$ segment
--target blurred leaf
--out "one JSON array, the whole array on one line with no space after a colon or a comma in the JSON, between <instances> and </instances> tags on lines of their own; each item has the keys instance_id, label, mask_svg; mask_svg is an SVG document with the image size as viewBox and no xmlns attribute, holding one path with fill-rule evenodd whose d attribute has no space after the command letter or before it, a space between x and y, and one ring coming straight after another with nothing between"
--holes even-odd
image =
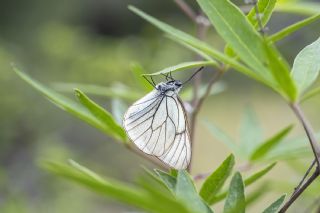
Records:
<instances>
[{"instance_id":1,"label":"blurred leaf","mask_svg":"<svg viewBox=\"0 0 320 213\"><path fill-rule=\"evenodd\" d=\"M223 162L205 181L202 186L199 194L207 203L211 203L211 199L213 199L216 194L222 187L227 179L230 175L232 171L235 162L234 161L234 157L231 153Z\"/></svg>"},{"instance_id":2,"label":"blurred leaf","mask_svg":"<svg viewBox=\"0 0 320 213\"><path fill-rule=\"evenodd\" d=\"M103 195L114 199L123 203L143 209L149 212L164 213L170 211L188 213L192 213L187 208L173 198L171 198L161 194L157 194L157 192L152 192L147 189L140 188L128 185L114 180L101 178L101 177L88 169L80 165L73 162L72 167L63 164L52 162L45 162L42 166L50 172L63 177L79 184L83 185L96 192Z\"/></svg>"},{"instance_id":3,"label":"blurred leaf","mask_svg":"<svg viewBox=\"0 0 320 213\"><path fill-rule=\"evenodd\" d=\"M178 199L182 201L186 204L190 206L190 208L194 210L194 212L199 212L199 213L203 212L207 212L208 213L213 211L203 202L201 198L198 194L192 181L190 177L186 171L184 170L179 170L178 172L177 181L175 189L177 198Z\"/></svg>"},{"instance_id":4,"label":"blurred leaf","mask_svg":"<svg viewBox=\"0 0 320 213\"><path fill-rule=\"evenodd\" d=\"M300 102L303 102L319 94L320 92L320 87L315 87L317 88L311 89L312 90L306 92L301 99Z\"/></svg>"},{"instance_id":5,"label":"blurred leaf","mask_svg":"<svg viewBox=\"0 0 320 213\"><path fill-rule=\"evenodd\" d=\"M129 6L129 9L138 15L151 23L163 31L169 34L171 38L179 43L185 43L187 47L188 45L194 48L198 49L198 54L199 51L204 53L204 55L208 55L231 66L237 70L248 76L261 82L272 87L272 85L267 81L259 76L254 72L231 57L229 57L218 51L204 42L188 34L176 29L173 27L156 19L151 16L132 6Z\"/></svg>"},{"instance_id":6,"label":"blurred leaf","mask_svg":"<svg viewBox=\"0 0 320 213\"><path fill-rule=\"evenodd\" d=\"M276 162L274 162L263 169L251 175L247 178L246 178L244 182L246 187L247 186L248 186L255 182L261 178L271 170L276 164Z\"/></svg>"},{"instance_id":7,"label":"blurred leaf","mask_svg":"<svg viewBox=\"0 0 320 213\"><path fill-rule=\"evenodd\" d=\"M283 195L273 203L266 209L262 212L265 213L277 213L278 211L278 210L282 204L286 196L287 195Z\"/></svg>"},{"instance_id":8,"label":"blurred leaf","mask_svg":"<svg viewBox=\"0 0 320 213\"><path fill-rule=\"evenodd\" d=\"M233 139L225 132L219 128L211 122L205 120L203 123L205 123L204 124L212 135L217 138L220 142L224 143L230 150L237 154L242 155L242 153L238 146L235 144Z\"/></svg>"},{"instance_id":9,"label":"blurred leaf","mask_svg":"<svg viewBox=\"0 0 320 213\"><path fill-rule=\"evenodd\" d=\"M320 69L320 62L319 58L320 52L320 36L316 41L302 49L296 57L294 61L293 67L292 70L292 76L296 82L299 89L300 94L304 92L310 85L312 85L318 76Z\"/></svg>"},{"instance_id":10,"label":"blurred leaf","mask_svg":"<svg viewBox=\"0 0 320 213\"><path fill-rule=\"evenodd\" d=\"M74 83L64 83L58 82L53 84L54 89L61 92L73 92L75 87L80 89L87 94L109 97L114 98L119 98L129 100L136 100L141 97L144 94L132 88L129 88L123 85L115 85L111 87L107 87L95 85L86 84Z\"/></svg>"},{"instance_id":11,"label":"blurred leaf","mask_svg":"<svg viewBox=\"0 0 320 213\"><path fill-rule=\"evenodd\" d=\"M244 213L246 204L245 205L244 185L241 175L239 172L236 172L231 181L229 191L225 202L224 209L223 213Z\"/></svg>"},{"instance_id":12,"label":"blurred leaf","mask_svg":"<svg viewBox=\"0 0 320 213\"><path fill-rule=\"evenodd\" d=\"M240 147L242 152L247 156L249 155L256 146L256 142L257 144L262 138L262 130L259 122L257 117L255 113L251 107L247 107L245 110L241 123L240 130Z\"/></svg>"},{"instance_id":13,"label":"blurred leaf","mask_svg":"<svg viewBox=\"0 0 320 213\"><path fill-rule=\"evenodd\" d=\"M249 65L260 76L270 82L272 82L272 79L269 73L263 65L264 61L266 57L265 52L263 47L264 45L263 41L261 37L255 30L246 18L239 8L229 1L223 0L217 0L213 1L209 0L197 0L197 1L202 9L204 11L215 28L220 35L245 63Z\"/></svg>"},{"instance_id":14,"label":"blurred leaf","mask_svg":"<svg viewBox=\"0 0 320 213\"><path fill-rule=\"evenodd\" d=\"M263 169L251 175L244 180L244 184L246 187L249 186L256 181L261 178L271 170L276 164L277 163L274 163L269 165ZM228 192L224 191L215 196L215 198L211 200L210 205L218 202L222 200L227 196Z\"/></svg>"},{"instance_id":15,"label":"blurred leaf","mask_svg":"<svg viewBox=\"0 0 320 213\"><path fill-rule=\"evenodd\" d=\"M273 41L271 42L276 42L286 37L295 32L303 27L308 25L313 22L318 20L320 18L320 14L319 14L312 16L296 23L289 26L270 36L269 36L268 40Z\"/></svg>"},{"instance_id":16,"label":"blurred leaf","mask_svg":"<svg viewBox=\"0 0 320 213\"><path fill-rule=\"evenodd\" d=\"M87 108L84 107L80 104L54 91L34 80L24 73L20 71L15 67L13 67L14 71L25 81L42 94L46 97L56 105L62 109L68 112L86 122L96 128L109 135L110 133L110 128L105 125L107 124L104 123L90 112ZM119 135L115 135L115 133L111 133L119 139L124 140L125 136L124 133L121 133L121 130L118 129L119 133Z\"/></svg>"},{"instance_id":17,"label":"blurred leaf","mask_svg":"<svg viewBox=\"0 0 320 213\"><path fill-rule=\"evenodd\" d=\"M84 93L77 89L75 89L75 94L84 107L86 107L96 118L102 122L105 128L105 131L109 133L107 134L113 137L122 141L126 141L126 133L124 129L113 119L112 115L100 106L87 97Z\"/></svg>"},{"instance_id":18,"label":"blurred leaf","mask_svg":"<svg viewBox=\"0 0 320 213\"><path fill-rule=\"evenodd\" d=\"M227 87L225 83L220 81L214 83L209 94L209 96L211 95L215 95L220 93L224 91L226 88ZM193 96L193 87L189 87L184 89L180 92L180 97L185 101L187 101L192 100ZM208 86L207 84L203 84L205 85L201 85L199 89L199 97L202 97L205 93Z\"/></svg>"},{"instance_id":19,"label":"blurred leaf","mask_svg":"<svg viewBox=\"0 0 320 213\"><path fill-rule=\"evenodd\" d=\"M256 148L252 153L250 157L250 161L255 161L263 158L276 146L283 140L292 129L293 127L293 125L289 125L289 126L283 129L276 134L272 137L261 143L261 145Z\"/></svg>"},{"instance_id":20,"label":"blurred leaf","mask_svg":"<svg viewBox=\"0 0 320 213\"><path fill-rule=\"evenodd\" d=\"M290 101L295 101L297 97L297 89L295 83L295 81L291 78L290 74L290 70L289 66L278 51L277 50L271 43L269 43L265 46L268 58L268 62L270 70L275 80L277 81L280 88L280 89L276 90L279 91L282 96Z\"/></svg>"},{"instance_id":21,"label":"blurred leaf","mask_svg":"<svg viewBox=\"0 0 320 213\"><path fill-rule=\"evenodd\" d=\"M131 69L134 74L134 76L137 82L140 86L145 92L149 92L149 91L153 90L153 86L142 77L143 74L146 73L146 72L140 64L136 63L132 63L131 65Z\"/></svg>"},{"instance_id":22,"label":"blurred leaf","mask_svg":"<svg viewBox=\"0 0 320 213\"><path fill-rule=\"evenodd\" d=\"M249 207L250 205L255 204L255 202L268 192L270 191L270 186L269 182L266 182L262 184L257 188L253 190L255 191L250 192L246 197L246 207Z\"/></svg>"},{"instance_id":23,"label":"blurred leaf","mask_svg":"<svg viewBox=\"0 0 320 213\"><path fill-rule=\"evenodd\" d=\"M280 2L277 3L275 9L276 11L281 12L291 13L305 15L312 15L319 14L320 8L320 4L315 2L293 2L290 0L290 1L282 3Z\"/></svg>"},{"instance_id":24,"label":"blurred leaf","mask_svg":"<svg viewBox=\"0 0 320 213\"><path fill-rule=\"evenodd\" d=\"M112 110L112 114L114 118L120 126L121 125L122 125L123 118L126 111L128 107L127 106L124 102L119 99L113 99L111 100Z\"/></svg>"},{"instance_id":25,"label":"blurred leaf","mask_svg":"<svg viewBox=\"0 0 320 213\"><path fill-rule=\"evenodd\" d=\"M143 74L146 76L151 76L164 74L178 71L182 71L188 69L194 68L198 68L202 66L218 66L217 62L213 61L194 61L192 62L184 62L177 65L168 67L160 71L150 74Z\"/></svg>"},{"instance_id":26,"label":"blurred leaf","mask_svg":"<svg viewBox=\"0 0 320 213\"><path fill-rule=\"evenodd\" d=\"M155 170L155 171L158 176L167 187L170 191L175 192L176 178L169 174L163 171L156 169Z\"/></svg>"}]
</instances>

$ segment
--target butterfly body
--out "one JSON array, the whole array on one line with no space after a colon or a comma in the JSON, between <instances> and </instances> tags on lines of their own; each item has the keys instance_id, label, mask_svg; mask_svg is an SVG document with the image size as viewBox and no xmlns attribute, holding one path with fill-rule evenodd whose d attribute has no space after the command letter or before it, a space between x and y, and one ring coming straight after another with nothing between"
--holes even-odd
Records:
<instances>
[{"instance_id":1,"label":"butterfly body","mask_svg":"<svg viewBox=\"0 0 320 213\"><path fill-rule=\"evenodd\" d=\"M183 169L187 168L191 158L190 138L186 113L181 100L177 95L182 87L181 81L177 80L171 80L166 82L162 82L156 85L155 89L131 105L124 116L123 125L129 137L139 149L147 154L152 155L158 158L166 164L175 169Z\"/></svg>"}]
</instances>

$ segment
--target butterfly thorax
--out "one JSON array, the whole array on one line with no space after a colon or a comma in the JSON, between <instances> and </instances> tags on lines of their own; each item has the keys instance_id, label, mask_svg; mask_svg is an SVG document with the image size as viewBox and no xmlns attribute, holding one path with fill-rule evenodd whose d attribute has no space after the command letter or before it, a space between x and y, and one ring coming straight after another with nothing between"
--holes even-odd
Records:
<instances>
[{"instance_id":1,"label":"butterfly thorax","mask_svg":"<svg viewBox=\"0 0 320 213\"><path fill-rule=\"evenodd\" d=\"M162 82L158 84L157 84L155 88L159 91L164 94L168 92L168 91L172 91L173 92L176 94L179 92L182 87L182 82L178 80L170 80L172 81Z\"/></svg>"}]
</instances>

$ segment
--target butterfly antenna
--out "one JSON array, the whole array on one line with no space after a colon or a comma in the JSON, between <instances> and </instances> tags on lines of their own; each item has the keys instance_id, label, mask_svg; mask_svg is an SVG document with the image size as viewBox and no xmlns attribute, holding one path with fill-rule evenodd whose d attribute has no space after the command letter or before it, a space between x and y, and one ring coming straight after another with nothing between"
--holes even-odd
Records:
<instances>
[{"instance_id":1,"label":"butterfly antenna","mask_svg":"<svg viewBox=\"0 0 320 213\"><path fill-rule=\"evenodd\" d=\"M203 66L199 68L189 79L182 83L183 85L187 83L198 73L203 70L204 67Z\"/></svg>"},{"instance_id":2,"label":"butterfly antenna","mask_svg":"<svg viewBox=\"0 0 320 213\"><path fill-rule=\"evenodd\" d=\"M151 75L151 82L145 75L141 76L151 85L155 88L156 85Z\"/></svg>"}]
</instances>

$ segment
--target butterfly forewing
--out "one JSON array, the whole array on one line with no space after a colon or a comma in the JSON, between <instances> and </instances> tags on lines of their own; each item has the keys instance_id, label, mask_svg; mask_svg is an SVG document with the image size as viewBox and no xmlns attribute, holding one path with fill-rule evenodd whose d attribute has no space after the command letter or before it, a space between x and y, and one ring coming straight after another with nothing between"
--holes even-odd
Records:
<instances>
[{"instance_id":1,"label":"butterfly forewing","mask_svg":"<svg viewBox=\"0 0 320 213\"><path fill-rule=\"evenodd\" d=\"M171 91L164 93L162 93L156 89L151 92L133 104L126 113L124 119L124 126L130 139L134 142L139 149L148 154L155 156L168 165L176 169L185 169L189 163L191 155L189 130L188 129L186 114L181 101L175 92Z\"/></svg>"}]
</instances>

